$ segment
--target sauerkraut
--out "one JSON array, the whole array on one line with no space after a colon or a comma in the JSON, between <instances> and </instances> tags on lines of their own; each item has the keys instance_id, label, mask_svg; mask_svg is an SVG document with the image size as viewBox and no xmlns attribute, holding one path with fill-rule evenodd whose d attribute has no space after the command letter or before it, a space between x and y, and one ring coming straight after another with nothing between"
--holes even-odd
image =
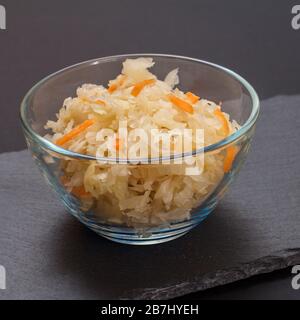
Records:
<instances>
[{"instance_id":1,"label":"sauerkraut","mask_svg":"<svg viewBox=\"0 0 300 320\"><path fill-rule=\"evenodd\" d=\"M74 152L97 157L99 149L108 142L115 147L117 158L123 143L117 136L120 123L124 124L129 134L133 129L142 128L148 135L153 128L162 134L175 129L203 129L205 138L204 142L205 146L218 142L238 129L239 125L221 110L221 106L189 92L185 93L178 89L179 79L179 69L170 71L162 82L148 70L155 64L152 58L142 58L128 59L124 62L121 74L109 82L108 87L94 84L84 84L78 88L76 97L67 97L58 113L56 121L48 121L45 128L50 130L46 138L57 145ZM187 174L186 168L190 165L183 163L112 163L94 160L61 159L61 182L65 189L81 201L83 211L91 212L107 223L120 224L131 226L149 226L165 224L189 219L192 209L200 205L211 193L230 169L237 150L228 150L228 152L208 153L201 158L196 156L194 166L202 167L199 174ZM100 134L104 128L112 130L116 135L103 138ZM171 147L171 154L176 154L176 138ZM197 147L192 137L191 152Z\"/></svg>"}]
</instances>

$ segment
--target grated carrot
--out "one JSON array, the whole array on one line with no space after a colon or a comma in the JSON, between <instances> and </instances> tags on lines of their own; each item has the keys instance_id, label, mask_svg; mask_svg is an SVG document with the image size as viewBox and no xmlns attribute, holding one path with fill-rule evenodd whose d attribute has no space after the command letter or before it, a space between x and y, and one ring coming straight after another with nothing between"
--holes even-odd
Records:
<instances>
[{"instance_id":1,"label":"grated carrot","mask_svg":"<svg viewBox=\"0 0 300 320\"><path fill-rule=\"evenodd\" d=\"M125 80L126 80L126 76L122 75L118 77L115 81L115 82L110 85L109 84L108 92L111 94L118 89L118 87L122 86Z\"/></svg>"},{"instance_id":2,"label":"grated carrot","mask_svg":"<svg viewBox=\"0 0 300 320\"><path fill-rule=\"evenodd\" d=\"M80 198L81 197L91 196L92 195L88 192L86 192L84 187L82 186L78 187L73 187L71 193L75 196Z\"/></svg>"},{"instance_id":3,"label":"grated carrot","mask_svg":"<svg viewBox=\"0 0 300 320\"><path fill-rule=\"evenodd\" d=\"M184 111L192 114L194 111L192 105L181 99L172 94L168 95L169 98L172 103Z\"/></svg>"},{"instance_id":4,"label":"grated carrot","mask_svg":"<svg viewBox=\"0 0 300 320\"><path fill-rule=\"evenodd\" d=\"M223 169L225 173L228 173L231 169L233 162L238 152L238 148L235 146L231 146L226 149L226 154L224 160Z\"/></svg>"},{"instance_id":5,"label":"grated carrot","mask_svg":"<svg viewBox=\"0 0 300 320\"><path fill-rule=\"evenodd\" d=\"M199 101L200 97L196 95L191 92L188 92L185 94L192 104L193 104Z\"/></svg>"},{"instance_id":6,"label":"grated carrot","mask_svg":"<svg viewBox=\"0 0 300 320\"><path fill-rule=\"evenodd\" d=\"M108 91L110 94L114 92L118 87L118 85L117 84L113 84L109 86Z\"/></svg>"},{"instance_id":7,"label":"grated carrot","mask_svg":"<svg viewBox=\"0 0 300 320\"><path fill-rule=\"evenodd\" d=\"M94 120L86 120L81 124L76 127L68 133L63 136L64 137L59 138L56 142L57 145L60 146L64 145L66 143L71 140L89 127L93 124L94 124Z\"/></svg>"},{"instance_id":8,"label":"grated carrot","mask_svg":"<svg viewBox=\"0 0 300 320\"><path fill-rule=\"evenodd\" d=\"M147 79L149 80L145 80L140 82L136 84L135 85L132 90L131 93L133 96L137 97L143 89L145 86L150 85L154 83L155 83L156 80L154 79Z\"/></svg>"},{"instance_id":9,"label":"grated carrot","mask_svg":"<svg viewBox=\"0 0 300 320\"><path fill-rule=\"evenodd\" d=\"M228 136L230 132L229 126L227 120L224 115L222 111L219 109L215 109L214 112L214 114L222 124L222 128L224 132L225 136Z\"/></svg>"},{"instance_id":10,"label":"grated carrot","mask_svg":"<svg viewBox=\"0 0 300 320\"><path fill-rule=\"evenodd\" d=\"M83 186L79 186L81 187L73 187L71 191L71 193L77 197L90 196L92 195L88 192L86 192ZM64 175L60 177L60 180L63 185L66 186L69 181L70 181L68 177Z\"/></svg>"},{"instance_id":11,"label":"grated carrot","mask_svg":"<svg viewBox=\"0 0 300 320\"><path fill-rule=\"evenodd\" d=\"M120 140L121 139L117 138L116 139L115 147L118 152L120 148Z\"/></svg>"},{"instance_id":12,"label":"grated carrot","mask_svg":"<svg viewBox=\"0 0 300 320\"><path fill-rule=\"evenodd\" d=\"M92 104L105 105L105 102L104 101L99 99L97 100L91 100L87 98L81 98L82 101L88 103Z\"/></svg>"}]
</instances>

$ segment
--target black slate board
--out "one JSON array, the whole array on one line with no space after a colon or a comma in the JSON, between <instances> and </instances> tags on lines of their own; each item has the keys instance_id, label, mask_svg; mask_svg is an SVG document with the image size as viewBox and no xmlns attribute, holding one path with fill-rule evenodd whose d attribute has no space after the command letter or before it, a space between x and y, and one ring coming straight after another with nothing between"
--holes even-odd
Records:
<instances>
[{"instance_id":1,"label":"black slate board","mask_svg":"<svg viewBox=\"0 0 300 320\"><path fill-rule=\"evenodd\" d=\"M45 184L26 151L10 153L0 155L0 264L6 268L7 276L7 290L0 290L0 299L88 299L169 298L231 282L261 273L300 263L300 177L299 173L300 153L298 136L300 132L300 96L282 97L265 100L262 104L262 111L252 149L245 165L230 191L212 215L198 227L185 236L174 241L156 246L138 247L117 244L104 239L91 232L66 213L61 204Z\"/></svg>"}]
</instances>

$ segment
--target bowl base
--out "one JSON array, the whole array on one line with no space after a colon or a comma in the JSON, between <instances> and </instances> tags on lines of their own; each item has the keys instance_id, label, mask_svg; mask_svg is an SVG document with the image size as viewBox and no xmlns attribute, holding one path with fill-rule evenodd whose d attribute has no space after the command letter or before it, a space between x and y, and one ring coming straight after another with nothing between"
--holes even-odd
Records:
<instances>
[{"instance_id":1,"label":"bowl base","mask_svg":"<svg viewBox=\"0 0 300 320\"><path fill-rule=\"evenodd\" d=\"M213 210L216 206L217 200L210 201L208 205L204 207L195 209L191 213L191 218L182 222L170 223L170 225L163 227L151 227L144 229L136 229L128 227L107 224L99 221L92 215L84 214L75 207L72 207L68 201L63 198L63 201L70 213L91 230L103 237L114 242L133 245L152 245L167 242L179 238L201 223Z\"/></svg>"},{"instance_id":2,"label":"bowl base","mask_svg":"<svg viewBox=\"0 0 300 320\"><path fill-rule=\"evenodd\" d=\"M125 244L136 245L151 245L158 244L170 241L178 238L186 234L192 229L201 223L209 214L212 210L212 208L207 209L202 211L189 220L174 224L172 224L168 227L163 228L156 227L150 228L146 230L140 230L138 231L131 228L122 228L114 227L107 225L94 224L88 219L80 217L80 221L84 224L90 229L99 235L105 238L114 242Z\"/></svg>"},{"instance_id":3,"label":"bowl base","mask_svg":"<svg viewBox=\"0 0 300 320\"><path fill-rule=\"evenodd\" d=\"M106 236L98 232L96 232L96 233L105 238L111 241L123 244L135 245L139 246L140 245L152 245L159 244L171 241L172 240L174 240L186 234L188 231L185 232L171 237L156 239L151 240L151 235L149 238L145 239L138 240L128 239L121 239L113 237Z\"/></svg>"}]
</instances>

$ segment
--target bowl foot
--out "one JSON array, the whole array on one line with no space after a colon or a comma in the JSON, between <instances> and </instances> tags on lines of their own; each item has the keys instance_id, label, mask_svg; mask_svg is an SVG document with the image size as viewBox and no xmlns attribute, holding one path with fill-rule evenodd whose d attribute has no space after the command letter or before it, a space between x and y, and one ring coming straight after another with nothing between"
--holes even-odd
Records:
<instances>
[{"instance_id":1,"label":"bowl foot","mask_svg":"<svg viewBox=\"0 0 300 320\"><path fill-rule=\"evenodd\" d=\"M111 241L123 244L136 245L151 245L158 244L171 241L172 240L174 240L186 234L188 231L187 230L186 232L176 235L169 237L158 239L151 239L151 235L149 238L141 238L140 240L134 239L124 239L113 237L106 236L102 234L97 232L99 235Z\"/></svg>"}]
</instances>

